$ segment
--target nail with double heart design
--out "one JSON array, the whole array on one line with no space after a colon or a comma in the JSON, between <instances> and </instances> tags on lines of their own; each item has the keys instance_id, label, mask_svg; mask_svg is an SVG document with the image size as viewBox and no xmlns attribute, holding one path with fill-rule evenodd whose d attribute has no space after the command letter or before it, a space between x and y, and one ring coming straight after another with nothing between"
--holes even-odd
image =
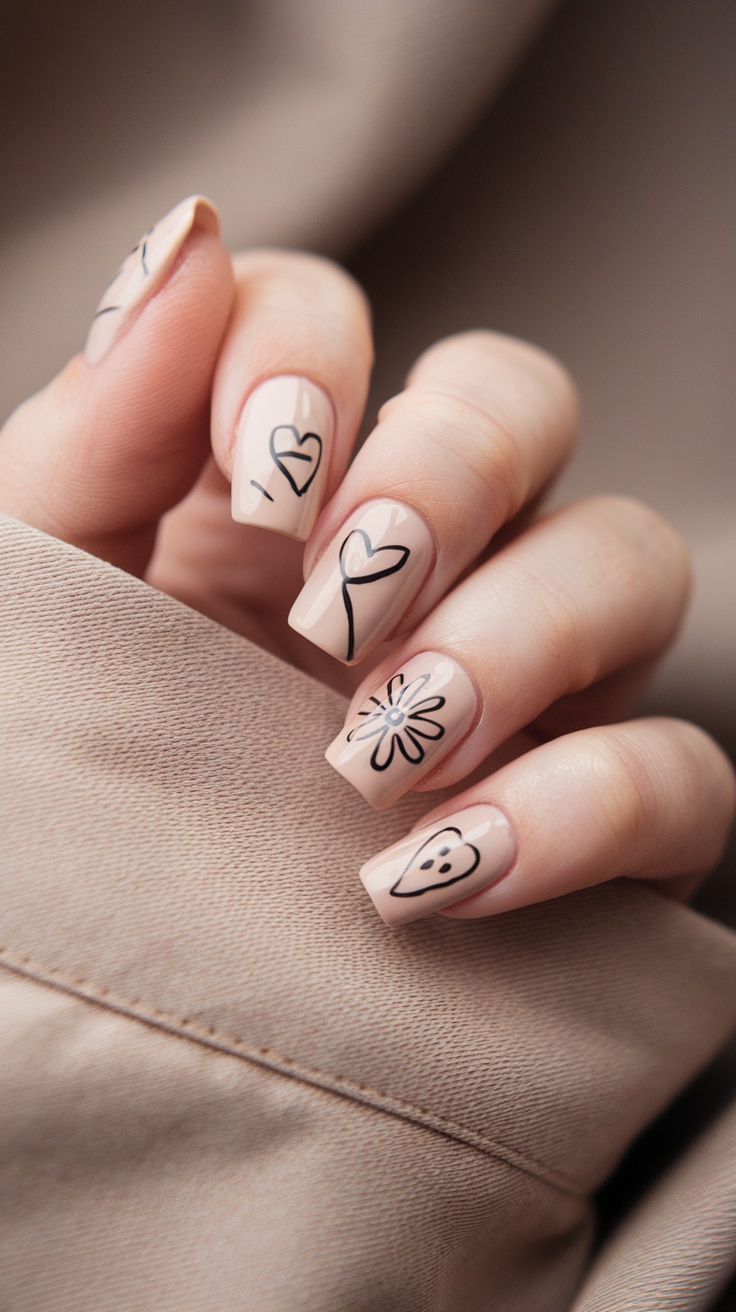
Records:
<instances>
[{"instance_id":1,"label":"nail with double heart design","mask_svg":"<svg viewBox=\"0 0 736 1312\"><path fill-rule=\"evenodd\" d=\"M345 663L357 662L395 629L428 577L435 559L434 537L423 518L409 506L394 500L383 499L365 503L351 516L325 550L293 606L289 619L290 626L327 652Z\"/></svg>"},{"instance_id":2,"label":"nail with double heart design","mask_svg":"<svg viewBox=\"0 0 736 1312\"><path fill-rule=\"evenodd\" d=\"M325 490L335 425L332 403L322 388L301 376L278 376L266 380L252 392L245 405L238 425L233 464L232 493L232 515L236 521L266 528L303 540L308 537L319 513Z\"/></svg>"},{"instance_id":3,"label":"nail with double heart design","mask_svg":"<svg viewBox=\"0 0 736 1312\"><path fill-rule=\"evenodd\" d=\"M360 871L360 877L377 910L386 923L392 926L402 925L440 910L490 886L507 873L515 858L516 840L508 819L499 809L491 805L479 804L465 809L412 833L365 864Z\"/></svg>"}]
</instances>

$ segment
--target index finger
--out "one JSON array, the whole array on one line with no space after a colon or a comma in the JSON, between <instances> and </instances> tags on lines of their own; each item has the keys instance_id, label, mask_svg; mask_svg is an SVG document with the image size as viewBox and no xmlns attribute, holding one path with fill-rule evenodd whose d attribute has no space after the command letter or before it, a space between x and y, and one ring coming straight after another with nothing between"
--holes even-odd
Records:
<instances>
[{"instance_id":1,"label":"index finger","mask_svg":"<svg viewBox=\"0 0 736 1312\"><path fill-rule=\"evenodd\" d=\"M363 413L373 358L369 308L363 292L348 274L331 262L315 256L275 250L255 250L235 258L236 302L214 382L211 441L218 466L232 484L232 518L304 540L309 536L324 499L333 493L344 473Z\"/></svg>"}]
</instances>

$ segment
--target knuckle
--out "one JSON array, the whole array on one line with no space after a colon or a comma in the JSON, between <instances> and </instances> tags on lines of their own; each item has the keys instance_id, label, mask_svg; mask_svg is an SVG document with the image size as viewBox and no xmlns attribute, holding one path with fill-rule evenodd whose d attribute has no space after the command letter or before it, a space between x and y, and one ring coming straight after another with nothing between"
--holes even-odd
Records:
<instances>
[{"instance_id":1,"label":"knuckle","mask_svg":"<svg viewBox=\"0 0 736 1312\"><path fill-rule=\"evenodd\" d=\"M512 386L520 383L527 389L534 385L542 392L545 405L553 404L565 416L570 434L575 435L580 407L578 390L569 372L557 358L535 344L486 329L476 329L453 335L434 343L419 356L409 375L408 382L410 386L427 380L461 388L486 401L504 380Z\"/></svg>"},{"instance_id":2,"label":"knuckle","mask_svg":"<svg viewBox=\"0 0 736 1312\"><path fill-rule=\"evenodd\" d=\"M555 356L533 343L487 329L471 329L445 337L432 344L422 352L413 365L409 378L422 377L428 370L433 374L441 370L456 373L462 378L480 369L493 369L500 364L507 369L514 368L543 374L562 389L568 390L577 398L577 390L568 371Z\"/></svg>"},{"instance_id":3,"label":"knuckle","mask_svg":"<svg viewBox=\"0 0 736 1312\"><path fill-rule=\"evenodd\" d=\"M606 495L586 499L582 506L598 525L606 524L612 530L630 558L632 570L639 573L644 560L651 565L653 576L672 596L678 610L684 609L692 589L692 567L688 549L681 535L659 512L646 503L635 498L621 495Z\"/></svg>"},{"instance_id":4,"label":"knuckle","mask_svg":"<svg viewBox=\"0 0 736 1312\"><path fill-rule=\"evenodd\" d=\"M355 278L336 262L316 254L259 247L236 255L233 262L239 291L250 301L257 301L277 312L287 312L293 316L295 304L303 305L305 320L310 325L318 314L326 334L333 334L337 342L347 339L351 350L356 346L372 355L372 313L367 295Z\"/></svg>"},{"instance_id":5,"label":"knuckle","mask_svg":"<svg viewBox=\"0 0 736 1312\"><path fill-rule=\"evenodd\" d=\"M529 589L535 586L538 611L538 638L540 647L546 646L550 661L561 695L570 695L590 687L600 677L600 655L597 644L592 640L590 618L583 598L573 585L569 585L560 577L544 576L543 571L529 570Z\"/></svg>"},{"instance_id":6,"label":"knuckle","mask_svg":"<svg viewBox=\"0 0 736 1312\"><path fill-rule=\"evenodd\" d=\"M666 737L671 743L678 776L685 782L686 790L700 811L708 809L714 821L721 819L723 828L730 828L736 809L736 769L726 753L704 728L688 721L659 717L646 722L661 738Z\"/></svg>"},{"instance_id":7,"label":"knuckle","mask_svg":"<svg viewBox=\"0 0 736 1312\"><path fill-rule=\"evenodd\" d=\"M423 448L433 447L439 466L451 471L455 466L465 467L473 483L481 485L481 496L484 502L494 506L496 514L506 518L523 504L529 492L529 470L519 451L519 439L505 426L503 417L479 406L469 397L454 391L415 386L402 393L383 406L379 415L381 420L391 413L406 411L414 431L421 431Z\"/></svg>"},{"instance_id":8,"label":"knuckle","mask_svg":"<svg viewBox=\"0 0 736 1312\"><path fill-rule=\"evenodd\" d=\"M601 815L619 844L627 840L639 847L643 834L656 846L661 831L662 821L658 795L647 760L623 729L616 726L594 731L586 731L586 737L589 756L588 764L597 781Z\"/></svg>"},{"instance_id":9,"label":"knuckle","mask_svg":"<svg viewBox=\"0 0 736 1312\"><path fill-rule=\"evenodd\" d=\"M576 389L567 371L558 361L536 346L486 330L475 330L447 338L432 345L419 357L409 375L407 389L409 394L423 392L442 393L479 414L484 442L479 453L488 478L503 478L511 494L511 514L518 510L526 497L549 479L573 447L578 429L579 407Z\"/></svg>"},{"instance_id":10,"label":"knuckle","mask_svg":"<svg viewBox=\"0 0 736 1312\"><path fill-rule=\"evenodd\" d=\"M687 722L665 718L651 718L583 732L588 752L584 763L596 776L599 815L632 871L647 866L661 867L664 857L673 870L706 872L716 864L725 846L736 808L736 777L728 759L707 732Z\"/></svg>"},{"instance_id":11,"label":"knuckle","mask_svg":"<svg viewBox=\"0 0 736 1312\"><path fill-rule=\"evenodd\" d=\"M530 629L534 648L539 654L555 698L571 695L589 687L601 677L601 648L595 633L595 620L588 603L588 592L580 586L576 577L570 577L556 567L549 540L527 543L522 553L513 545L495 558L490 567Z\"/></svg>"}]
</instances>

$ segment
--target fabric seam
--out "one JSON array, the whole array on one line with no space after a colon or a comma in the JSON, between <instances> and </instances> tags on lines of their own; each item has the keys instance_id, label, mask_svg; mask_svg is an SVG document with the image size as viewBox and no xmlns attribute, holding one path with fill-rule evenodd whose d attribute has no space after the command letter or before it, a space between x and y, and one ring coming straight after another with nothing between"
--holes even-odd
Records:
<instances>
[{"instance_id":1,"label":"fabric seam","mask_svg":"<svg viewBox=\"0 0 736 1312\"><path fill-rule=\"evenodd\" d=\"M259 1048L195 1019L180 1017L141 1002L139 998L127 999L89 980L78 979L61 970L46 966L23 954L14 954L6 948L0 948L0 964L9 971L180 1038L232 1056L298 1081L348 1099L412 1123L495 1158L567 1195L583 1197L588 1193L582 1186L532 1157L456 1122L396 1097L362 1085L354 1080L320 1071L268 1048Z\"/></svg>"}]
</instances>

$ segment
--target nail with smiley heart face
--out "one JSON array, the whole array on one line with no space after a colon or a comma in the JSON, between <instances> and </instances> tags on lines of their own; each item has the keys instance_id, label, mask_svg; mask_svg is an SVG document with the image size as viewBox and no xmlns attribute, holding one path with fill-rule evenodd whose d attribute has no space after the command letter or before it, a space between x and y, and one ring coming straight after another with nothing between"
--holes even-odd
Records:
<instances>
[{"instance_id":1,"label":"nail with smiley heart face","mask_svg":"<svg viewBox=\"0 0 736 1312\"><path fill-rule=\"evenodd\" d=\"M325 550L293 606L288 623L322 649L345 663L356 663L394 630L428 577L435 559L434 537L423 518L413 509L397 501L383 499L365 503L349 518Z\"/></svg>"},{"instance_id":2,"label":"nail with smiley heart face","mask_svg":"<svg viewBox=\"0 0 736 1312\"><path fill-rule=\"evenodd\" d=\"M482 804L467 808L409 835L365 864L360 871L360 878L384 921L391 926L402 925L443 909L497 882L510 868L515 858L516 840L508 820L499 809L491 805Z\"/></svg>"},{"instance_id":3,"label":"nail with smiley heart face","mask_svg":"<svg viewBox=\"0 0 736 1312\"><path fill-rule=\"evenodd\" d=\"M325 490L335 426L333 406L324 390L309 380L299 376L278 376L261 383L248 398L238 424L232 474L232 517L238 522L259 526L303 540L308 537L319 513Z\"/></svg>"}]
</instances>

